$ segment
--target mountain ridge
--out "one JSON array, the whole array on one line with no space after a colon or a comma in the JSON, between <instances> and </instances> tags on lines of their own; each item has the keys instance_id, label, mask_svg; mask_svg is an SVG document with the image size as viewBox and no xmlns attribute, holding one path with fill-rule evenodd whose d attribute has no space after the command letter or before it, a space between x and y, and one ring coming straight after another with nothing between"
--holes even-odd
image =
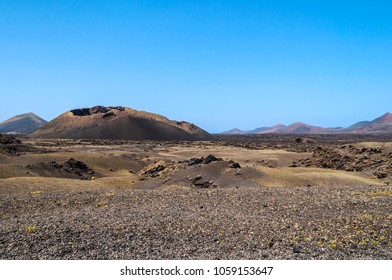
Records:
<instances>
[{"instance_id":1,"label":"mountain ridge","mask_svg":"<svg viewBox=\"0 0 392 280\"><path fill-rule=\"evenodd\" d=\"M257 128L253 130L243 131L237 128L237 134L334 134L338 133L359 134L373 134L392 133L392 114L389 112L371 121L361 121L354 124L346 128L336 127L338 128L326 128L318 126L314 126L306 123L298 122L293 123L287 126L280 124L270 127L265 127ZM233 133L229 133L233 130L229 130L220 134L235 134Z\"/></svg>"},{"instance_id":2,"label":"mountain ridge","mask_svg":"<svg viewBox=\"0 0 392 280\"><path fill-rule=\"evenodd\" d=\"M17 115L6 120L0 123L0 133L9 133L28 134L34 131L39 128L43 125L47 123L48 122L32 112L28 113Z\"/></svg>"}]
</instances>

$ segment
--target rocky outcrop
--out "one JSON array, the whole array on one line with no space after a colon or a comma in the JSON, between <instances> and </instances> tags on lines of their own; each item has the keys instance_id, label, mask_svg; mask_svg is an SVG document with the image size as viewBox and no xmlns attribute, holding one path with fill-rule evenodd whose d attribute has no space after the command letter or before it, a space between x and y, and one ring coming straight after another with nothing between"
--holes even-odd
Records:
<instances>
[{"instance_id":1,"label":"rocky outcrop","mask_svg":"<svg viewBox=\"0 0 392 280\"><path fill-rule=\"evenodd\" d=\"M7 144L21 144L21 141L13 136L14 135L8 135L0 134L0 144L6 145Z\"/></svg>"},{"instance_id":2,"label":"rocky outcrop","mask_svg":"<svg viewBox=\"0 0 392 280\"><path fill-rule=\"evenodd\" d=\"M367 171L372 171L373 175L379 179L383 179L392 175L392 153L388 153L379 148L364 148L366 147L359 148L352 145L344 145L339 147L317 147L314 152L311 158L304 159L293 163L292 167L313 167L356 172Z\"/></svg>"},{"instance_id":3,"label":"rocky outcrop","mask_svg":"<svg viewBox=\"0 0 392 280\"><path fill-rule=\"evenodd\" d=\"M63 163L59 163L55 161L47 162L43 162L35 164L30 164L26 166L29 171L43 177L47 177L66 178L70 179L91 180L95 172L90 168L83 162L71 158Z\"/></svg>"}]
</instances>

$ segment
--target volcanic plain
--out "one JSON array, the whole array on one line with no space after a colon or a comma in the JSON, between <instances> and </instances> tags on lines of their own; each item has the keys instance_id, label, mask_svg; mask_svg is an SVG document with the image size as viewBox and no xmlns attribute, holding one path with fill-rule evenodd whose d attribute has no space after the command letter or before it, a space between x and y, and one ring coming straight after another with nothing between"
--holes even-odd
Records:
<instances>
[{"instance_id":1,"label":"volcanic plain","mask_svg":"<svg viewBox=\"0 0 392 280\"><path fill-rule=\"evenodd\" d=\"M209 141L152 141L82 140L17 138L10 136L0 136L0 259L7 259L217 259L392 259L392 141L389 135L271 135L212 136Z\"/></svg>"}]
</instances>

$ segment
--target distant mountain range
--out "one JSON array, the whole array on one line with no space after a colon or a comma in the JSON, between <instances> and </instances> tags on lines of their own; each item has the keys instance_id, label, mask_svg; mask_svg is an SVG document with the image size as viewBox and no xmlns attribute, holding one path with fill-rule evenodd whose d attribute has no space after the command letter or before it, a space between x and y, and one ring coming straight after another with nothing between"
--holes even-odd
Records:
<instances>
[{"instance_id":1,"label":"distant mountain range","mask_svg":"<svg viewBox=\"0 0 392 280\"><path fill-rule=\"evenodd\" d=\"M49 123L33 113L29 113L16 116L0 123L0 133L16 133L30 136L31 137L54 138L89 139L115 139L138 140L200 140L207 139L211 136L205 131L193 124L184 121L178 122L170 120L163 116L119 106L115 107L109 107L97 106L92 108L75 109L65 113L56 118ZM382 116L372 121L362 121L354 124L346 128L325 128L297 122L287 126L282 124L278 124L271 127L260 127L253 130L246 131L235 128L220 134L240 135L247 134L334 134L338 133L347 134L392 134L392 113L387 113Z\"/></svg>"},{"instance_id":2,"label":"distant mountain range","mask_svg":"<svg viewBox=\"0 0 392 280\"><path fill-rule=\"evenodd\" d=\"M36 130L42 126L43 125L47 123L47 121L38 116L33 113L27 113L25 114L21 114L6 120L0 123L0 133L11 133L24 134L28 134Z\"/></svg>"},{"instance_id":3,"label":"distant mountain range","mask_svg":"<svg viewBox=\"0 0 392 280\"><path fill-rule=\"evenodd\" d=\"M299 122L294 123L288 126L280 124L276 125L272 127L262 127L254 129L255 130L244 131L237 128L221 133L222 134L238 135L242 134L266 134L270 133L281 134L325 134L344 133L351 134L349 133L360 134L373 134L392 133L392 113L387 113L382 116L372 121L362 121L352 125L352 126L345 128L338 127L336 128L325 128L311 125Z\"/></svg>"}]
</instances>

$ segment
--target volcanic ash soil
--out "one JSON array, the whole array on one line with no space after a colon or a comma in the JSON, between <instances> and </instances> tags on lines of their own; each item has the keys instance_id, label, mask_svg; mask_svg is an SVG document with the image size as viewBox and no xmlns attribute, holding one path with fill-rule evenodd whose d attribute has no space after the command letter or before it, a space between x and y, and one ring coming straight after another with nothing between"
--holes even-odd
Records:
<instances>
[{"instance_id":1,"label":"volcanic ash soil","mask_svg":"<svg viewBox=\"0 0 392 280\"><path fill-rule=\"evenodd\" d=\"M391 188L359 187L349 188L336 187L316 188L267 188L189 189L177 188L154 190L89 191L21 194L1 194L0 199L0 211L2 218L0 226L0 252L3 259L387 259L392 259L392 234L391 230L392 214L385 209L392 209Z\"/></svg>"}]
</instances>

